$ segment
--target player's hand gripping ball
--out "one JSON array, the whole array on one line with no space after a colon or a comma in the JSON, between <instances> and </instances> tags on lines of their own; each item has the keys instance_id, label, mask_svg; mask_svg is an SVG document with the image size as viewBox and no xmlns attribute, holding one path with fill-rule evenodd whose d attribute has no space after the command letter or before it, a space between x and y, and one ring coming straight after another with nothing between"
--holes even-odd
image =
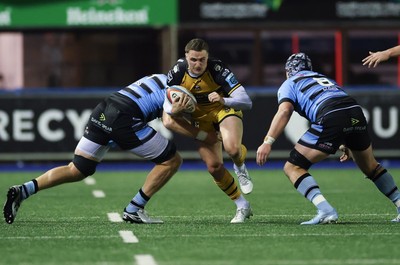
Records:
<instances>
[{"instance_id":1,"label":"player's hand gripping ball","mask_svg":"<svg viewBox=\"0 0 400 265\"><path fill-rule=\"evenodd\" d=\"M174 85L167 88L166 92L167 94L167 98L170 104L171 103L176 102L184 94L188 95L189 101L187 104L187 107L184 112L189 113L190 113L194 112L196 107L197 103L196 99L190 91L183 87L178 85Z\"/></svg>"}]
</instances>

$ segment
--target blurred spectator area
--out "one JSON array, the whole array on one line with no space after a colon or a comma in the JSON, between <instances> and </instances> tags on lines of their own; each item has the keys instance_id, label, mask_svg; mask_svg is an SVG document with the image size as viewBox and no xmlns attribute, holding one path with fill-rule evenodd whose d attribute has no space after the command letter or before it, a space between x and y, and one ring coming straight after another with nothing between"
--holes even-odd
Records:
<instances>
[{"instance_id":1,"label":"blurred spectator area","mask_svg":"<svg viewBox=\"0 0 400 265\"><path fill-rule=\"evenodd\" d=\"M334 78L340 75L344 85L353 86L363 85L382 86L398 86L398 60L392 59L371 70L361 64L361 60L371 51L383 50L398 44L400 31L395 29L341 29L303 28L302 30L253 27L218 27L189 27L177 28L174 41L160 28L105 29L45 30L27 30L16 34L20 37L15 40L15 45L5 45L2 36L6 36L7 32L0 33L0 76L3 76L0 86L12 83L23 88L40 88L59 87L63 88L86 87L120 87L148 74L166 72L176 59L184 56L184 47L188 40L195 37L203 38L210 43L210 55L221 59L228 64L243 85L255 87L277 87L285 79L284 64L290 53L301 51L310 55L315 70L321 71ZM18 74L16 68L20 62L22 80L16 81L12 73ZM167 55L174 55L172 61ZM342 58L339 66L337 58Z\"/></svg>"}]
</instances>

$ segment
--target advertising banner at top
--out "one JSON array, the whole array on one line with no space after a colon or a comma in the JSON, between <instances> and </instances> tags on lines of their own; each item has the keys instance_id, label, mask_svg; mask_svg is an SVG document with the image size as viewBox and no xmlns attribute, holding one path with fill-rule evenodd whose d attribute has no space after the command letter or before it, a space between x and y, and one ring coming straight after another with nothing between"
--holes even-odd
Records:
<instances>
[{"instance_id":1,"label":"advertising banner at top","mask_svg":"<svg viewBox=\"0 0 400 265\"><path fill-rule=\"evenodd\" d=\"M180 22L214 22L219 21L224 22L231 21L253 21L298 22L317 21L322 22L337 21L380 20L397 22L399 20L400 14L400 0L306 0L301 1L297 0L228 0L224 1L216 0L192 0L190 1L180 1Z\"/></svg>"},{"instance_id":2,"label":"advertising banner at top","mask_svg":"<svg viewBox=\"0 0 400 265\"><path fill-rule=\"evenodd\" d=\"M0 3L0 28L30 28L47 27L51 28L56 27L95 27L102 26L106 27L137 26L151 26L176 24L177 20L177 0L147 0L143 1L121 0L85 0L63 1L60 0L50 1L15 0L11 1L5 0Z\"/></svg>"}]
</instances>

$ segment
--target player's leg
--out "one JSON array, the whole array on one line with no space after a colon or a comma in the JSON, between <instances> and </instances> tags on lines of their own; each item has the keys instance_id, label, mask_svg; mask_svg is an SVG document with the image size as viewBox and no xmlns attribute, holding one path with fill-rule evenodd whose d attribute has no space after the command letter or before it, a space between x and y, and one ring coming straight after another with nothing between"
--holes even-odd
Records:
<instances>
[{"instance_id":1,"label":"player's leg","mask_svg":"<svg viewBox=\"0 0 400 265\"><path fill-rule=\"evenodd\" d=\"M391 221L400 222L400 193L396 184L391 174L383 167L378 163L373 154L373 151L369 134L367 130L367 122L360 108L355 108L351 110L352 118L358 121L356 126L350 133L346 135L345 144L351 151L353 159L365 176L373 182L380 192L384 194L387 198L391 200L397 208L398 216Z\"/></svg>"},{"instance_id":2,"label":"player's leg","mask_svg":"<svg viewBox=\"0 0 400 265\"><path fill-rule=\"evenodd\" d=\"M125 208L123 215L123 219L128 222L135 223L163 223L163 221L159 219L149 217L147 213L144 209L146 205L154 194L160 190L178 170L182 162L182 158L176 150L174 143L165 138L159 132L155 133L142 144L142 140L139 145L129 150L132 151L131 152L147 160L153 161L155 165L151 171L149 172L143 185ZM142 131L154 131L151 127L146 126ZM136 137L130 137L133 139Z\"/></svg>"},{"instance_id":3,"label":"player's leg","mask_svg":"<svg viewBox=\"0 0 400 265\"><path fill-rule=\"evenodd\" d=\"M381 193L385 195L389 199L390 199L397 208L398 216L391 221L396 222L400 222L400 193L396 184L391 174L382 166L377 162L373 154L371 144L367 149L363 151L359 151L351 150L355 162L368 179L372 181Z\"/></svg>"},{"instance_id":4,"label":"player's leg","mask_svg":"<svg viewBox=\"0 0 400 265\"><path fill-rule=\"evenodd\" d=\"M83 137L82 137L77 146L75 151L75 155L73 161L67 165L53 168L36 178L23 184L10 187L7 194L7 199L4 205L3 212L6 222L10 224L13 223L20 205L26 199L39 191L57 186L65 183L76 182L81 180L90 175L94 174L98 163L107 151L109 147L97 144Z\"/></svg>"},{"instance_id":5,"label":"player's leg","mask_svg":"<svg viewBox=\"0 0 400 265\"><path fill-rule=\"evenodd\" d=\"M234 165L234 170L238 178L241 190L244 194L248 194L252 192L253 188L253 183L251 177L250 177L245 164L245 160L247 153L247 149L242 143L243 129L243 125L242 121L241 116L232 115L238 113L231 109L231 113L224 112L218 116L225 115L224 117L220 117L221 121L219 127L223 143L224 149L233 161Z\"/></svg>"},{"instance_id":6,"label":"player's leg","mask_svg":"<svg viewBox=\"0 0 400 265\"><path fill-rule=\"evenodd\" d=\"M248 218L253 215L251 210L250 203L245 199L237 185L233 177L223 164L222 149L221 143L219 142L213 145L208 145L203 142L199 142L199 153L202 159L205 163L209 172L213 177L214 181L221 190L235 203L237 208L235 217L231 221L231 223L243 223L247 217Z\"/></svg>"},{"instance_id":7,"label":"player's leg","mask_svg":"<svg viewBox=\"0 0 400 265\"><path fill-rule=\"evenodd\" d=\"M322 193L315 179L308 171L311 166L316 163L323 160L329 156L327 153L301 145L302 144L297 143L292 151L291 150L290 157L284 167L284 172L292 183L298 192L314 204L318 211L316 216L310 220L300 223L304 225L312 225L326 223L336 222L338 218L336 211L325 198Z\"/></svg>"}]
</instances>

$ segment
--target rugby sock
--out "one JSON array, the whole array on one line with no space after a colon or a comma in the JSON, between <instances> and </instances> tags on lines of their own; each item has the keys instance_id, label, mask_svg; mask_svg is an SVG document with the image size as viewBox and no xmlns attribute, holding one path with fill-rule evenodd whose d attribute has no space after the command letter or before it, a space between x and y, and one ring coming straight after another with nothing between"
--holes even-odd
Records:
<instances>
[{"instance_id":1,"label":"rugby sock","mask_svg":"<svg viewBox=\"0 0 400 265\"><path fill-rule=\"evenodd\" d=\"M150 199L142 190L141 188L136 195L133 198L126 208L126 211L130 213L136 212L140 209L144 209L145 205L147 204Z\"/></svg>"},{"instance_id":2,"label":"rugby sock","mask_svg":"<svg viewBox=\"0 0 400 265\"><path fill-rule=\"evenodd\" d=\"M397 187L391 174L385 169L375 177L372 180L381 193L382 193L388 198L396 205L399 214L400 212L400 193Z\"/></svg>"},{"instance_id":3,"label":"rugby sock","mask_svg":"<svg viewBox=\"0 0 400 265\"><path fill-rule=\"evenodd\" d=\"M232 176L229 172L229 171L225 169L225 172L222 178L218 181L214 180L215 182L222 191L226 194L233 200L235 200L239 198L241 194L240 189L238 189L237 185L234 178Z\"/></svg>"},{"instance_id":4,"label":"rugby sock","mask_svg":"<svg viewBox=\"0 0 400 265\"><path fill-rule=\"evenodd\" d=\"M20 187L22 199L23 200L27 199L30 196L34 194L38 191L38 185L36 179L34 179L30 181L25 183Z\"/></svg>"},{"instance_id":5,"label":"rugby sock","mask_svg":"<svg viewBox=\"0 0 400 265\"><path fill-rule=\"evenodd\" d=\"M294 185L298 192L302 194L304 196L317 207L318 210L325 212L330 212L335 209L333 209L333 208L327 201L322 194L320 190L318 185L313 177L308 173L307 173L303 175L294 183Z\"/></svg>"},{"instance_id":6,"label":"rugby sock","mask_svg":"<svg viewBox=\"0 0 400 265\"><path fill-rule=\"evenodd\" d=\"M245 199L243 195L242 194L235 200L234 201L237 207L237 209L246 208L246 209L250 207L250 206L249 202Z\"/></svg>"},{"instance_id":7,"label":"rugby sock","mask_svg":"<svg viewBox=\"0 0 400 265\"><path fill-rule=\"evenodd\" d=\"M242 143L241 148L241 155L238 161L233 161L234 163L234 169L237 170L241 170L239 169L243 168L244 162L247 155L247 149Z\"/></svg>"}]
</instances>

